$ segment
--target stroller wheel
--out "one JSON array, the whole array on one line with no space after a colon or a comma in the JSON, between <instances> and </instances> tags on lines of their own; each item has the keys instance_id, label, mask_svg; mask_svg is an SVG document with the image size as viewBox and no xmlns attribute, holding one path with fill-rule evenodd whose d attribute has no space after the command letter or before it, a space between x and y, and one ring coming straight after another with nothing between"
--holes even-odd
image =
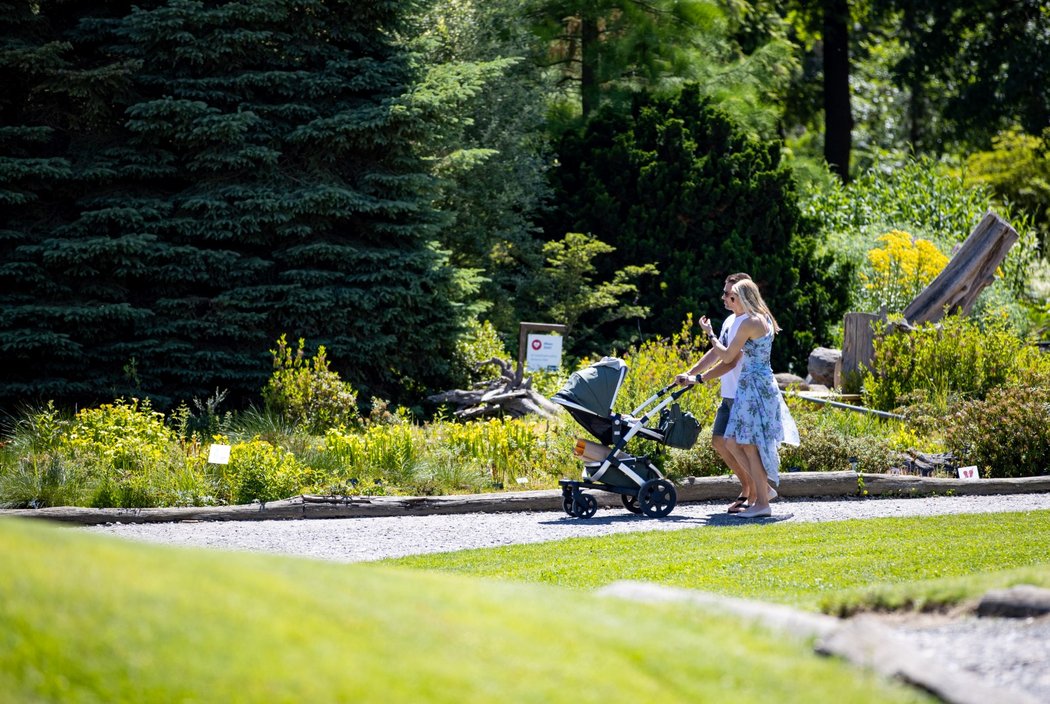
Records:
<instances>
[{"instance_id":1,"label":"stroller wheel","mask_svg":"<svg viewBox=\"0 0 1050 704\"><path fill-rule=\"evenodd\" d=\"M673 484L665 479L646 481L639 489L638 500L642 513L651 518L661 518L669 514L677 504L677 495Z\"/></svg>"},{"instance_id":2,"label":"stroller wheel","mask_svg":"<svg viewBox=\"0 0 1050 704\"><path fill-rule=\"evenodd\" d=\"M639 505L638 498L636 495L621 494L621 500L624 507L629 511L635 514L642 514L642 510Z\"/></svg>"},{"instance_id":3,"label":"stroller wheel","mask_svg":"<svg viewBox=\"0 0 1050 704\"><path fill-rule=\"evenodd\" d=\"M597 501L595 497L589 494L579 493L575 498L573 502L573 515L580 518L590 518L596 513L597 507Z\"/></svg>"}]
</instances>

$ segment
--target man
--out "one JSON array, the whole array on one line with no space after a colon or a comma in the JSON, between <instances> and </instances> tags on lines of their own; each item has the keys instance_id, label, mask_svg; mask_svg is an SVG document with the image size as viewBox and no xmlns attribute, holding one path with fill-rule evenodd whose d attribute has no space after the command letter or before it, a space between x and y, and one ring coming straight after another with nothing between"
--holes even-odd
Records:
<instances>
[{"instance_id":1,"label":"man","mask_svg":"<svg viewBox=\"0 0 1050 704\"><path fill-rule=\"evenodd\" d=\"M717 411L712 429L712 446L741 483L740 495L728 508L728 513L738 513L746 510L749 500L756 498L756 491L752 480L740 456L736 443L724 437L736 393L737 381L740 375L739 364L742 355L738 354L732 361L722 362L710 348L697 363L690 368L688 372L677 376L675 381L683 386L719 378L720 382L721 403ZM728 347L740 326L744 312L741 304L732 292L732 286L740 280L751 280L747 273L734 273L725 279L722 297L723 304L730 313L721 326L719 339L724 347ZM770 499L776 495L771 490Z\"/></svg>"}]
</instances>

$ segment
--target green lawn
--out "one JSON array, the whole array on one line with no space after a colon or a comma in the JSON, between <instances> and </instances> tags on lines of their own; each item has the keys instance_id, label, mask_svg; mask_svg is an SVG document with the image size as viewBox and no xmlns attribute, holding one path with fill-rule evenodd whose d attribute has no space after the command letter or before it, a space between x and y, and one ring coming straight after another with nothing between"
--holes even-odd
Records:
<instances>
[{"instance_id":1,"label":"green lawn","mask_svg":"<svg viewBox=\"0 0 1050 704\"><path fill-rule=\"evenodd\" d=\"M621 579L642 580L841 613L859 608L939 605L954 603L993 588L1022 583L1050 586L1050 510L1016 513L873 519L823 523L789 523L645 532L434 555L423 555L391 560L387 564L589 590Z\"/></svg>"},{"instance_id":2,"label":"green lawn","mask_svg":"<svg viewBox=\"0 0 1050 704\"><path fill-rule=\"evenodd\" d=\"M0 691L5 702L538 702L709 702L770 700L780 702L886 702L931 701L918 692L878 680L843 663L814 656L806 643L784 640L726 617L669 605L643 605L596 597L577 589L372 565L344 565L255 554L225 553L140 544L31 521L0 520ZM554 554L575 554L579 573L603 568L585 561L619 543L594 541L563 544ZM761 531L724 532L740 547L761 537ZM605 558L620 566L637 560L631 553ZM646 551L678 535L651 536ZM695 554L707 565L720 558ZM702 534L690 531L694 543Z\"/></svg>"}]
</instances>

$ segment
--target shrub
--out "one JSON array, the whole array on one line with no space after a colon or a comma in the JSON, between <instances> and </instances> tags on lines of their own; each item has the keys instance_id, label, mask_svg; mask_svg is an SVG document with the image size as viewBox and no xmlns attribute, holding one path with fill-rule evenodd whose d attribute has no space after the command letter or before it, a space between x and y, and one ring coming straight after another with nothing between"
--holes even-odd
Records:
<instances>
[{"instance_id":1,"label":"shrub","mask_svg":"<svg viewBox=\"0 0 1050 704\"><path fill-rule=\"evenodd\" d=\"M677 374L685 372L702 357L705 351L692 335L693 319L691 314L686 316L679 331L668 338L656 338L628 348L621 356L630 369L618 394L615 408L618 412L629 413L634 410L654 393L672 382ZM713 420L718 404L719 384L713 383L694 387L680 397L679 402L683 409L693 412L703 425L709 425Z\"/></svg>"},{"instance_id":2,"label":"shrub","mask_svg":"<svg viewBox=\"0 0 1050 704\"><path fill-rule=\"evenodd\" d=\"M299 493L303 478L303 469L293 454L258 438L246 442L236 443L231 446L229 464L218 466L216 480L218 497L227 503L244 504L256 501L266 502L287 498Z\"/></svg>"},{"instance_id":3,"label":"shrub","mask_svg":"<svg viewBox=\"0 0 1050 704\"><path fill-rule=\"evenodd\" d=\"M976 465L983 477L1023 477L1047 474L1050 469L1050 386L1010 386L991 390L985 398L965 402L949 419L946 435L946 443L961 465Z\"/></svg>"},{"instance_id":4,"label":"shrub","mask_svg":"<svg viewBox=\"0 0 1050 704\"><path fill-rule=\"evenodd\" d=\"M150 401L134 399L130 404L122 398L111 404L103 404L96 408L84 409L77 413L62 440L62 451L67 462L79 466L72 474L82 473L85 489L91 495L87 502L96 507L148 507L168 504L170 474L182 463L180 446L174 432L164 423L164 414L152 410Z\"/></svg>"},{"instance_id":5,"label":"shrub","mask_svg":"<svg viewBox=\"0 0 1050 704\"><path fill-rule=\"evenodd\" d=\"M266 408L280 414L290 423L302 425L308 432L322 434L329 428L356 424L360 418L357 406L357 393L350 384L342 381L337 372L330 370L324 345L319 347L316 355L311 360L304 357L304 339L300 338L295 352L287 343L286 336L282 334L277 343L277 349L270 352L273 356L274 372L262 393Z\"/></svg>"},{"instance_id":6,"label":"shrub","mask_svg":"<svg viewBox=\"0 0 1050 704\"><path fill-rule=\"evenodd\" d=\"M896 455L889 439L878 436L860 436L845 434L832 427L824 426L800 426L800 445L796 447L785 445L781 448L782 473L794 469L801 471L837 471L855 469L859 472L882 473L894 464Z\"/></svg>"},{"instance_id":7,"label":"shrub","mask_svg":"<svg viewBox=\"0 0 1050 704\"><path fill-rule=\"evenodd\" d=\"M901 313L908 305L943 269L950 260L928 240L915 238L906 232L894 229L878 238L878 242L884 246L869 250L867 257L867 266L861 270L862 292L860 298L860 306L863 310L878 311L884 308L893 313Z\"/></svg>"},{"instance_id":8,"label":"shrub","mask_svg":"<svg viewBox=\"0 0 1050 704\"><path fill-rule=\"evenodd\" d=\"M493 364L481 364L493 358L507 360L509 355L494 326L488 321L479 321L471 319L468 323L466 329L456 341L457 376L462 376L464 385L497 378L500 372L499 368Z\"/></svg>"},{"instance_id":9,"label":"shrub","mask_svg":"<svg viewBox=\"0 0 1050 704\"><path fill-rule=\"evenodd\" d=\"M899 406L903 398L919 391L928 398L947 399L951 396L966 398L983 398L989 390L1044 364L1035 348L1028 346L1002 323L993 320L983 329L973 320L959 316L948 316L938 325L924 324L911 333L885 332L875 336L873 370L864 375L862 392L867 406L887 411Z\"/></svg>"}]
</instances>

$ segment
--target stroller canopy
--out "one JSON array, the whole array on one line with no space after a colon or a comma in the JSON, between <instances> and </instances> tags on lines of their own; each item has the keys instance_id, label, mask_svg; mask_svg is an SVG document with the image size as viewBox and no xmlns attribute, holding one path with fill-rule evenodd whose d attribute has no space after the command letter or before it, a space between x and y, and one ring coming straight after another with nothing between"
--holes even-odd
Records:
<instances>
[{"instance_id":1,"label":"stroller canopy","mask_svg":"<svg viewBox=\"0 0 1050 704\"><path fill-rule=\"evenodd\" d=\"M583 410L604 418L611 416L614 402L627 372L627 365L621 359L605 356L602 360L580 371L573 373L564 387L552 397L552 401L568 408Z\"/></svg>"}]
</instances>

